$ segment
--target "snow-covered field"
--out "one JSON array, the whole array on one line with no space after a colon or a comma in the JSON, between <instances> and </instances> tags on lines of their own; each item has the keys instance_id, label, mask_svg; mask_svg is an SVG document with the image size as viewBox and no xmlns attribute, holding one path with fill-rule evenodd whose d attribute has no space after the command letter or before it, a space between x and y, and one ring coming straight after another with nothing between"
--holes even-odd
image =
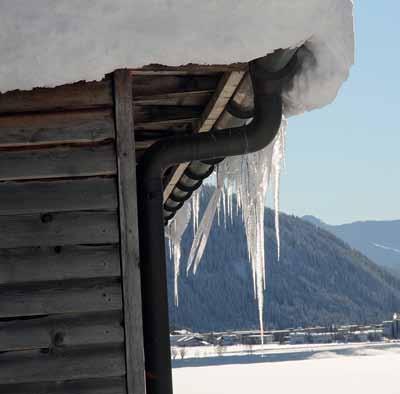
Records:
<instances>
[{"instance_id":1,"label":"snow-covered field","mask_svg":"<svg viewBox=\"0 0 400 394\"><path fill-rule=\"evenodd\" d=\"M210 355L202 358L189 358L182 360L175 360L173 373L175 394L218 394L273 393L340 394L376 394L380 393L391 394L400 394L400 388L398 381L400 366L400 343L381 343L373 344L365 343L361 344L315 345L269 347L265 351L247 355L243 351L240 356L227 353L219 357Z\"/></svg>"}]
</instances>

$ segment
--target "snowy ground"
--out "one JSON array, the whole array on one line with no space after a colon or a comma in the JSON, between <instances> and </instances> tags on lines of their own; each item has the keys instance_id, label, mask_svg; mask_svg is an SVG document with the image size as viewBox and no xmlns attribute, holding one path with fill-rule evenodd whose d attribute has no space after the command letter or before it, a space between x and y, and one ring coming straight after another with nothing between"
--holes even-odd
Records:
<instances>
[{"instance_id":1,"label":"snowy ground","mask_svg":"<svg viewBox=\"0 0 400 394\"><path fill-rule=\"evenodd\" d=\"M285 346L269 346L264 351L249 355L244 351L230 354L226 353L222 356L211 355L204 357L175 360L173 373L175 394L218 394L271 393L278 392L282 394L290 393L325 394L350 393L375 394L385 392L385 394L400 394L400 388L398 382L400 359L400 343L379 343L375 344L355 344Z\"/></svg>"}]
</instances>

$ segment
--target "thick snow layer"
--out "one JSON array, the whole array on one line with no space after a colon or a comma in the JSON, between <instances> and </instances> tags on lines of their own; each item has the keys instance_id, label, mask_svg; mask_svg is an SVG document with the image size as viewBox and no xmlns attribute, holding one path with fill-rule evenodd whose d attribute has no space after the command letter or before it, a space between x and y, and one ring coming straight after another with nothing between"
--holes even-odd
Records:
<instances>
[{"instance_id":1,"label":"thick snow layer","mask_svg":"<svg viewBox=\"0 0 400 394\"><path fill-rule=\"evenodd\" d=\"M282 48L295 47L305 43L301 56L303 64L302 69L285 93L286 114L295 114L325 105L334 99L339 88L348 75L349 69L353 62L354 45L353 28L353 2L349 0L207 0L200 1L179 0L1 0L0 5L0 56L0 91L19 89L28 89L39 86L52 86L83 80L95 80L118 68L129 67L136 68L152 63L168 65L181 65L189 63L206 64L228 64L236 62L245 62Z\"/></svg>"},{"instance_id":2,"label":"thick snow layer","mask_svg":"<svg viewBox=\"0 0 400 394\"><path fill-rule=\"evenodd\" d=\"M174 394L226 394L261 393L270 393L291 394L295 393L314 394L346 394L351 393L374 394L378 393L393 394L399 394L398 375L398 367L400 360L400 354L397 349L389 349L374 352L372 351L361 354L356 352L350 356L336 356L332 354L323 358L297 359L281 362L266 362L261 360L257 363L238 362L237 364L229 364L200 367L177 368L173 370Z\"/></svg>"}]
</instances>

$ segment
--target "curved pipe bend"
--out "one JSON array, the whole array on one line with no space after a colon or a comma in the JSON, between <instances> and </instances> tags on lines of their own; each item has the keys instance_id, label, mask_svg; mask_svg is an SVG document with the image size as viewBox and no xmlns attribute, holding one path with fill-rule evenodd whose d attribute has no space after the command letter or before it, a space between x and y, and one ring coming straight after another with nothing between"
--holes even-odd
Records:
<instances>
[{"instance_id":1,"label":"curved pipe bend","mask_svg":"<svg viewBox=\"0 0 400 394\"><path fill-rule=\"evenodd\" d=\"M150 147L139 164L139 171L144 179L153 179L161 177L167 168L181 163L199 160L206 160L250 153L260 150L271 143L279 130L282 117L282 109L281 88L283 81L287 79L289 72L283 75L282 70L276 73L270 72L266 73L257 60L250 63L250 73L254 89L254 100L255 106L251 123L245 126L182 137L174 137L158 142Z\"/></svg>"}]
</instances>

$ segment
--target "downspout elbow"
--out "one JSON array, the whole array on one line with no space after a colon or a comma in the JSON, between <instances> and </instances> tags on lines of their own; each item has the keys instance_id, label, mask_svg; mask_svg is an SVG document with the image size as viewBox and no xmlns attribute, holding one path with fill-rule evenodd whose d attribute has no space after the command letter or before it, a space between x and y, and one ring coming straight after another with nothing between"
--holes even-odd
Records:
<instances>
[{"instance_id":1,"label":"downspout elbow","mask_svg":"<svg viewBox=\"0 0 400 394\"><path fill-rule=\"evenodd\" d=\"M260 150L271 143L279 130L282 117L282 105L281 92L284 81L291 77L297 65L296 56L293 56L287 65L279 71L270 72L263 66L263 59L258 59L250 63L250 73L253 85L255 106L253 120L248 125L230 129L216 130L210 132L180 138L175 137L160 141L153 145L144 155L140 164L141 177L151 183L156 182L154 178L160 178L166 169L176 164L198 160L208 160L251 153Z\"/></svg>"}]
</instances>

